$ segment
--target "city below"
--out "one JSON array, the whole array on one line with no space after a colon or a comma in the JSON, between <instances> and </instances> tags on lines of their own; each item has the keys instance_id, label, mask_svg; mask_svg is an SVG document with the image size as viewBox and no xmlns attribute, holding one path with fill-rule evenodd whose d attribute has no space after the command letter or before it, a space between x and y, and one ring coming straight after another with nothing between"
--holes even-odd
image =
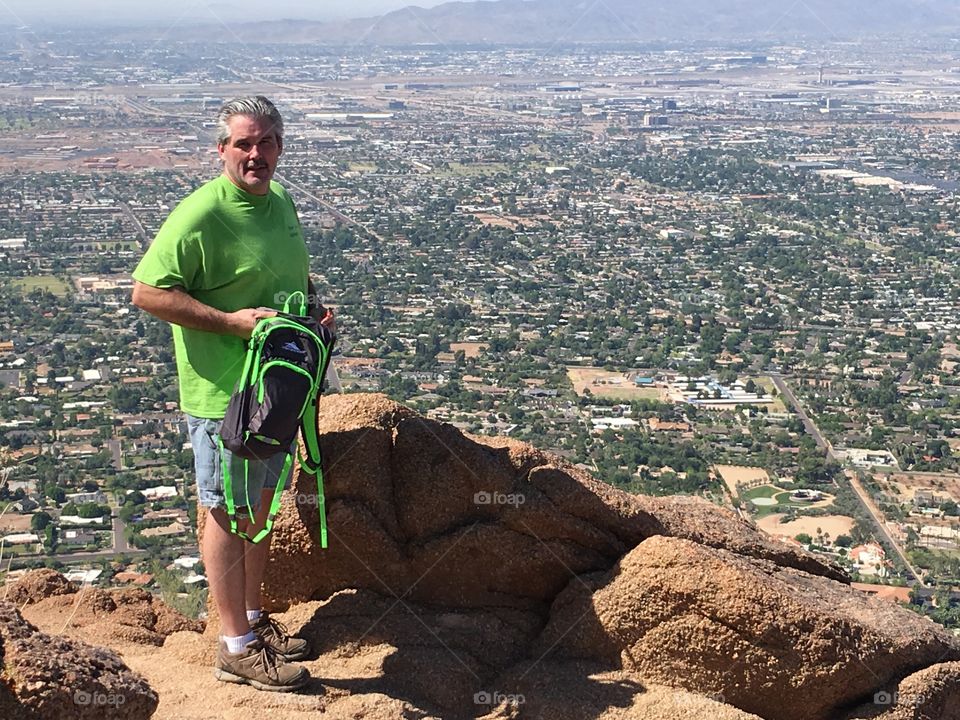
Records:
<instances>
[{"instance_id":1,"label":"city below","mask_svg":"<svg viewBox=\"0 0 960 720\"><path fill-rule=\"evenodd\" d=\"M906 605L955 631L960 622L960 41L945 39L639 45L557 45L535 48L428 45L328 48L307 44L143 43L63 31L41 41L25 32L0 35L0 171L7 189L0 199L0 568L12 580L28 568L50 566L97 586L140 585L194 618L205 610L206 582L196 543L196 498L168 326L131 306L132 270L169 212L193 189L219 173L213 117L224 100L257 92L271 97L285 117L284 149L277 177L297 203L317 288L337 316L341 349L334 361L345 392L377 392L472 434L508 436L553 452L617 488L644 495L696 494L731 510L777 539L844 567L860 588Z\"/></svg>"}]
</instances>

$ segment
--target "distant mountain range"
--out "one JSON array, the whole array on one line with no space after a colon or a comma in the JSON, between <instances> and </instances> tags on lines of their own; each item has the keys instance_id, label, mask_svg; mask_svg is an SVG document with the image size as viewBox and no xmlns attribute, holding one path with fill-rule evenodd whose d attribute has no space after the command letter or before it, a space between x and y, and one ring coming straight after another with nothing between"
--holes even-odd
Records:
<instances>
[{"instance_id":1,"label":"distant mountain range","mask_svg":"<svg viewBox=\"0 0 960 720\"><path fill-rule=\"evenodd\" d=\"M960 29L960 0L744 0L525 0L499 0L474 2L450 2L428 9L412 6L377 17L334 22L282 20L230 27L235 34L220 32L224 40L311 43L326 45L485 44L543 45L606 42L644 42L711 39L734 40L809 37L840 39L866 36L929 33L945 34Z\"/></svg>"}]
</instances>

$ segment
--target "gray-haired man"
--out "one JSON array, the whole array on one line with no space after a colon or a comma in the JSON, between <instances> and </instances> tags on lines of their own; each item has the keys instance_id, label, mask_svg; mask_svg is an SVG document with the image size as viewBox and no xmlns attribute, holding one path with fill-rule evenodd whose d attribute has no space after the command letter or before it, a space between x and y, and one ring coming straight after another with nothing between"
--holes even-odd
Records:
<instances>
[{"instance_id":1,"label":"gray-haired man","mask_svg":"<svg viewBox=\"0 0 960 720\"><path fill-rule=\"evenodd\" d=\"M181 407L186 414L194 453L200 504L208 509L201 551L222 629L215 669L218 679L249 684L263 690L287 691L300 687L310 678L305 668L290 662L308 654L307 642L291 636L261 609L261 585L268 556L270 536L253 546L229 531L221 474L221 462L235 462L226 450L223 459L215 438L245 357L245 341L261 318L274 315L286 295L298 290L317 298L308 275L308 257L295 207L287 191L272 179L283 148L283 121L275 106L262 95L228 101L217 114L218 148L224 173L193 192L170 214L134 272L133 305L171 323L177 359ZM262 527L282 463L282 453L272 462L250 464L248 487L252 496L261 487L259 507L255 509L256 525L240 528L249 534ZM332 329L333 315L316 304L311 312Z\"/></svg>"}]
</instances>

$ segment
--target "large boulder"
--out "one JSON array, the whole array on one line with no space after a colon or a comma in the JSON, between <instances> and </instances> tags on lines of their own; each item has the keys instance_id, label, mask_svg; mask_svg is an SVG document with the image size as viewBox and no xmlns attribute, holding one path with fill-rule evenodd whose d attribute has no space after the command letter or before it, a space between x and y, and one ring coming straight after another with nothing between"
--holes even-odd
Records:
<instances>
[{"instance_id":1,"label":"large boulder","mask_svg":"<svg viewBox=\"0 0 960 720\"><path fill-rule=\"evenodd\" d=\"M549 623L535 647L545 654L601 660L646 678L698 692L722 696L726 702L763 717L784 720L815 720L835 717L837 710L918 669L945 659L960 659L960 642L931 621L826 578L677 538L653 537L640 544L607 573L575 579L556 600Z\"/></svg>"},{"instance_id":2,"label":"large boulder","mask_svg":"<svg viewBox=\"0 0 960 720\"><path fill-rule=\"evenodd\" d=\"M895 685L877 690L870 700L845 717L844 720L960 720L960 662L947 662L930 666L905 678Z\"/></svg>"},{"instance_id":3,"label":"large boulder","mask_svg":"<svg viewBox=\"0 0 960 720\"><path fill-rule=\"evenodd\" d=\"M544 610L573 575L607 570L646 537L669 534L841 580L844 573L815 557L766 537L733 513L701 500L640 498L600 482L550 454L511 440L482 440L468 436L451 426L429 420L379 395L339 395L322 398L319 413L325 464L325 485L330 544L326 553L319 548L316 486L313 477L299 472L293 493L286 493L272 543L278 549L268 567L265 588L267 603L278 610L304 600L325 598L341 589L360 588L408 597L417 601L457 607L509 606Z\"/></svg>"},{"instance_id":4,"label":"large boulder","mask_svg":"<svg viewBox=\"0 0 960 720\"><path fill-rule=\"evenodd\" d=\"M75 640L43 633L23 618L13 604L0 601L0 717L15 720L135 720L149 718L157 708L159 698L143 678L133 673L113 651L90 646Z\"/></svg>"},{"instance_id":5,"label":"large boulder","mask_svg":"<svg viewBox=\"0 0 960 720\"><path fill-rule=\"evenodd\" d=\"M264 590L267 606L294 619L303 607L311 610L293 625L312 640L324 665L337 657L379 677L364 690L405 701L441 717L566 717L629 718L759 717L769 720L824 720L837 717L880 692L922 680L943 689L936 697L950 699L950 670L912 680L918 670L960 658L958 641L933 623L852 589L844 572L817 557L768 538L736 514L696 498L640 498L603 484L558 458L509 439L476 438L427 419L376 394L324 397L320 410L330 548L319 549L316 487L313 477L299 472L278 518Z\"/></svg>"}]
</instances>

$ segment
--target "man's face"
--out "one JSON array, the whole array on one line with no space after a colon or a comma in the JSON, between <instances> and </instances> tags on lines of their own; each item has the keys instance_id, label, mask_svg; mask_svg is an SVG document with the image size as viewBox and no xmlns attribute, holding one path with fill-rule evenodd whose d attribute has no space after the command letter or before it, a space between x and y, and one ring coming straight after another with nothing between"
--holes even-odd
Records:
<instances>
[{"instance_id":1,"label":"man's face","mask_svg":"<svg viewBox=\"0 0 960 720\"><path fill-rule=\"evenodd\" d=\"M225 143L218 144L218 152L224 164L224 170L229 179L240 188L252 194L265 195L269 192L270 182L275 172L278 160L282 152L282 139L278 136L269 119L244 115L234 115L227 120L231 135Z\"/></svg>"}]
</instances>

